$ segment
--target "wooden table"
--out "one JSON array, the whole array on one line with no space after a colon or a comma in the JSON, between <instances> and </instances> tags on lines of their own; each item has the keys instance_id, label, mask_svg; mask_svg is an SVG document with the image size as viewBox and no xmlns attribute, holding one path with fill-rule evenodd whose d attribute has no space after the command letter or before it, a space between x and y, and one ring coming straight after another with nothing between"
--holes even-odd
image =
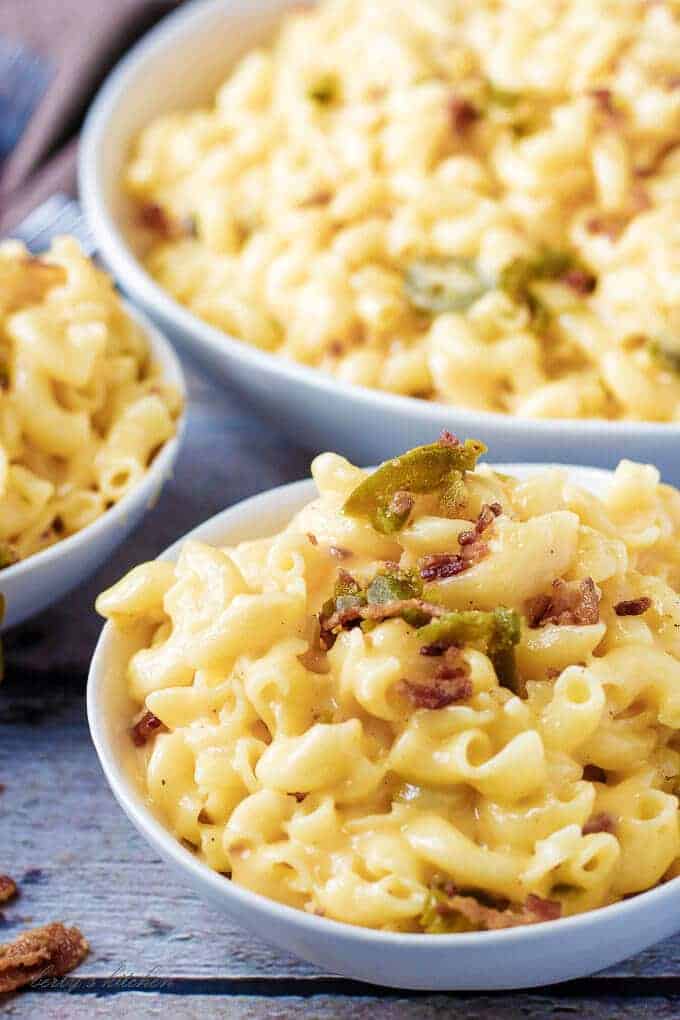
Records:
<instances>
[{"instance_id":1,"label":"wooden table","mask_svg":"<svg viewBox=\"0 0 680 1020\"><path fill-rule=\"evenodd\" d=\"M264 425L251 416L233 395L220 391L190 371L189 429L174 479L134 536L95 577L52 609L6 636L7 676L0 690L0 781L7 788L0 796L0 872L10 873L21 885L21 896L0 914L0 940L10 939L23 927L60 919L78 925L91 943L91 955L71 976L0 1001L0 1015L24 1018L162 1017L307 1018L379 1017L394 1020L437 1017L492 1018L583 1017L680 1017L680 936L590 979L542 990L491 995L402 993L335 978L248 935L189 891L135 832L114 801L101 773L86 727L84 697L87 666L101 624L91 608L96 594L139 560L151 558L187 530L228 505L264 489L306 476L310 454L291 445L275 425Z\"/></svg>"}]
</instances>

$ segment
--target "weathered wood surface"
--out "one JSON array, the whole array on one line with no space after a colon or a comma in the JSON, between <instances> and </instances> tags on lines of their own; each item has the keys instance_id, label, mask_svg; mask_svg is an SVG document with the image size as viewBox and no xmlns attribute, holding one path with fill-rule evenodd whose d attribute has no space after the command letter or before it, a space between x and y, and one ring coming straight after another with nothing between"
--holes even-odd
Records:
<instances>
[{"instance_id":1,"label":"weathered wood surface","mask_svg":"<svg viewBox=\"0 0 680 1020\"><path fill-rule=\"evenodd\" d=\"M350 997L341 995L285 996L280 997L209 994L186 995L131 992L122 992L116 995L97 997L92 993L75 995L30 993L8 1005L7 1015L15 1020L97 1020L115 1015L143 1020L158 1018L174 1020L205 1020L209 1018L227 1018L233 1020L292 1020L301 1016L308 1020L456 1020L589 1020L669 1020L678 1017L678 1000L663 996L651 1000L640 996L566 999L560 1001L546 995L511 995L495 997L445 996L377 998L372 996Z\"/></svg>"},{"instance_id":2,"label":"weathered wood surface","mask_svg":"<svg viewBox=\"0 0 680 1020\"><path fill-rule=\"evenodd\" d=\"M0 690L0 782L7 788L0 796L0 870L17 878L23 894L0 914L0 942L27 926L60 919L80 925L93 950L84 965L57 987L47 986L0 1003L0 1014L21 1017L238 1017L365 1017L406 1018L463 1015L467 1017L654 1017L680 1016L680 938L667 941L589 981L541 993L441 997L378 992L331 977L249 936L183 886L138 836L114 802L102 775L87 733L83 698L87 665L101 624L91 608L95 594L138 560L153 556L183 533L222 508L256 492L307 475L309 454L291 446L275 426L265 426L249 416L234 399L192 376L189 430L173 482L133 537L92 580L52 609L6 636L7 677Z\"/></svg>"}]
</instances>

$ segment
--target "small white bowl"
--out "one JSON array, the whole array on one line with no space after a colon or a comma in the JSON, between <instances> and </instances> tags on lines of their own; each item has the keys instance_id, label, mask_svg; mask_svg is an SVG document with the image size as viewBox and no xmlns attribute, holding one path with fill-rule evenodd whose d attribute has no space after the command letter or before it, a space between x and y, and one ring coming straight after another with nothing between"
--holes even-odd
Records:
<instances>
[{"instance_id":1,"label":"small white bowl","mask_svg":"<svg viewBox=\"0 0 680 1020\"><path fill-rule=\"evenodd\" d=\"M455 432L484 440L498 459L587 463L613 468L621 457L657 464L668 481L680 483L680 425L626 421L586 420L537 420L463 409L346 384L325 373L262 351L211 326L177 302L152 279L134 253L130 227L133 217L121 183L132 144L142 129L158 115L207 103L240 54L271 36L283 12L295 0L195 0L167 18L130 51L105 84L90 111L81 137L79 175L81 199L101 254L125 290L156 319L170 336L195 356L213 375L228 380L246 394L249 401L310 448L339 450L358 463L376 462L415 445L428 442L443 424Z\"/></svg>"},{"instance_id":2,"label":"small white bowl","mask_svg":"<svg viewBox=\"0 0 680 1020\"><path fill-rule=\"evenodd\" d=\"M139 483L117 503L89 525L67 538L0 571L0 592L5 595L6 609L2 627L3 631L39 613L87 578L129 534L143 516L157 501L164 483L171 473L181 442L185 424L184 408L176 423L176 432L162 447ZM126 311L143 329L148 339L151 359L159 366L162 380L179 391L186 405L186 387L180 363L171 345L142 313L125 303Z\"/></svg>"},{"instance_id":3,"label":"small white bowl","mask_svg":"<svg viewBox=\"0 0 680 1020\"><path fill-rule=\"evenodd\" d=\"M199 895L256 935L329 971L358 980L400 988L435 990L488 990L538 986L583 976L611 965L680 929L677 879L628 900L598 910L557 921L494 932L447 935L396 934L361 928L305 913L260 896L217 874L181 845L149 807L130 735L130 721L136 709L127 692L125 668L134 648L132 641L109 623L103 629L93 657L88 681L87 702L90 731L104 771L117 800L144 838ZM212 544L228 544L273 534L287 524L293 514L317 494L310 479L263 493L218 514L167 550L160 559L175 561L187 536ZM611 474L594 469L572 468L571 478L592 491L601 491ZM525 477L540 469L536 465L499 465L499 469Z\"/></svg>"}]
</instances>

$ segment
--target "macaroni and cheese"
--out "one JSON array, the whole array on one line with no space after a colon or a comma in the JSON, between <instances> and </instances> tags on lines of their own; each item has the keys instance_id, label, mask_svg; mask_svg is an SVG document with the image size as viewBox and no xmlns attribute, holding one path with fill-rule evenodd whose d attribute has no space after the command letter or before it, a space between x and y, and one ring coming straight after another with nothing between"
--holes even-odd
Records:
<instances>
[{"instance_id":1,"label":"macaroni and cheese","mask_svg":"<svg viewBox=\"0 0 680 1020\"><path fill-rule=\"evenodd\" d=\"M680 19L677 3L640 0L478 0L325 0L318 7L289 11L272 46L249 52L234 68L209 108L161 116L141 133L127 169L127 186L148 239L147 267L160 284L201 318L246 342L333 374L343 381L472 408L532 417L599 418L672 421L680 419Z\"/></svg>"},{"instance_id":2,"label":"macaroni and cheese","mask_svg":"<svg viewBox=\"0 0 680 1020\"><path fill-rule=\"evenodd\" d=\"M211 866L244 887L289 905L352 924L398 931L455 932L533 923L595 908L645 890L676 874L680 857L677 792L680 785L680 492L660 483L656 469L622 460L601 498L576 486L561 468L542 471L519 481L474 464L484 446L443 433L439 442L411 451L369 475L333 453L317 457L311 469L320 494L278 534L222 549L187 540L176 563L157 561L139 566L97 599L98 611L132 636L126 683L139 712L129 719L149 800L174 834Z\"/></svg>"},{"instance_id":3,"label":"macaroni and cheese","mask_svg":"<svg viewBox=\"0 0 680 1020\"><path fill-rule=\"evenodd\" d=\"M60 238L43 258L31 257L20 242L11 241L0 243L0 566L7 566L48 546L92 523L140 480L159 447L174 434L182 397L162 380L149 358L148 342L141 328L126 313L109 278L86 258L73 238Z\"/></svg>"}]
</instances>

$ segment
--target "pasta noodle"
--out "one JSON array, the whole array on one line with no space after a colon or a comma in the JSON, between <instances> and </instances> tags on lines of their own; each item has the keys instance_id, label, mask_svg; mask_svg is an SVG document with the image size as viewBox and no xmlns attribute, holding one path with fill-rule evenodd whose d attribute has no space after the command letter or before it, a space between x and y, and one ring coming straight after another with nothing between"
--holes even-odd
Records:
<instances>
[{"instance_id":1,"label":"pasta noodle","mask_svg":"<svg viewBox=\"0 0 680 1020\"><path fill-rule=\"evenodd\" d=\"M554 0L538 5L531 0L324 0L317 8L298 7L286 15L273 45L246 53L229 75L209 108L160 116L142 131L127 167L127 187L138 211L145 262L158 282L202 319L245 342L336 375L346 382L477 409L524 416L678 421L680 414L680 115L678 7L672 0Z\"/></svg>"},{"instance_id":2,"label":"pasta noodle","mask_svg":"<svg viewBox=\"0 0 680 1020\"><path fill-rule=\"evenodd\" d=\"M311 467L320 494L278 534L222 549L187 540L175 565L159 561L140 565L97 599L98 612L138 639L127 668L127 684L139 712L130 720L150 801L172 831L214 868L242 886L295 907L354 924L397 931L456 932L552 919L609 904L676 874L680 855L678 800L680 777L680 653L678 626L680 492L661 484L654 468L622 461L601 498L574 486L566 472L552 469L520 481L474 465L483 445L443 434L439 442L409 452L368 475L332 453L318 456Z\"/></svg>"},{"instance_id":3,"label":"pasta noodle","mask_svg":"<svg viewBox=\"0 0 680 1020\"><path fill-rule=\"evenodd\" d=\"M181 405L180 395L160 379L156 366L150 363L147 342L140 327L127 316L109 279L86 258L72 238L60 238L43 258L32 257L18 241L0 243L0 567L31 555L91 524L141 479L158 449L174 434Z\"/></svg>"}]
</instances>

